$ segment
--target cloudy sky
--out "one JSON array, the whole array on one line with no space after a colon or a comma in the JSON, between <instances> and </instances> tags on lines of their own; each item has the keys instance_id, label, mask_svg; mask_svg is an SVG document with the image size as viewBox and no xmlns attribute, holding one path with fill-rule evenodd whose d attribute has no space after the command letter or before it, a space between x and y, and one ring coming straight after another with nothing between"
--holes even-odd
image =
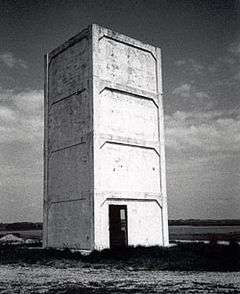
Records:
<instances>
[{"instance_id":1,"label":"cloudy sky","mask_svg":"<svg viewBox=\"0 0 240 294\"><path fill-rule=\"evenodd\" d=\"M97 23L127 35L162 48L163 57L165 122L166 130L167 173L170 218L239 218L240 210L240 2L236 0L221 1L209 0L196 1L170 0L121 0L104 1L78 0L20 0L0 0L0 28L0 152L0 222L27 221L42 221L42 181L43 168L42 153L43 131L43 55L80 31L91 23Z\"/></svg>"}]
</instances>

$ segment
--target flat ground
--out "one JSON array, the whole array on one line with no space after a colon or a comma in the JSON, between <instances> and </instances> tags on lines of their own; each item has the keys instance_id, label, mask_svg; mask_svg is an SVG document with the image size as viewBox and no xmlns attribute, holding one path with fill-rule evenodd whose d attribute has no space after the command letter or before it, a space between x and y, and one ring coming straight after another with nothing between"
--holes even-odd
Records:
<instances>
[{"instance_id":1,"label":"flat ground","mask_svg":"<svg viewBox=\"0 0 240 294\"><path fill-rule=\"evenodd\" d=\"M139 293L187 293L240 293L240 246L237 242L233 242L228 245L208 244L180 244L171 248L151 247L144 247L128 248L121 251L105 250L101 252L94 251L88 256L84 256L80 253L67 250L56 250L52 249L44 250L37 248L29 248L24 245L0 245L0 293L37 294L43 293L54 294L79 294Z\"/></svg>"},{"instance_id":2,"label":"flat ground","mask_svg":"<svg viewBox=\"0 0 240 294\"><path fill-rule=\"evenodd\" d=\"M240 293L240 276L238 272L200 272L160 271L132 270L132 268L119 269L109 266L99 264L96 266L78 263L78 266L72 267L63 261L59 261L52 266L32 265L0 265L0 293L37 293L62 293L70 293L68 294L83 293L142 293Z\"/></svg>"}]
</instances>

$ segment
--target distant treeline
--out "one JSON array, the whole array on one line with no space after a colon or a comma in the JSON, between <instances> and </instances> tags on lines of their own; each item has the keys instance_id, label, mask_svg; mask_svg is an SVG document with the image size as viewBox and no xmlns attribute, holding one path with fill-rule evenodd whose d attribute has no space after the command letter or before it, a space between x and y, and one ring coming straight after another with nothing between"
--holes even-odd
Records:
<instances>
[{"instance_id":1,"label":"distant treeline","mask_svg":"<svg viewBox=\"0 0 240 294\"><path fill-rule=\"evenodd\" d=\"M7 231L24 230L42 230L42 223L40 222L35 223L29 222L18 222L16 223L0 223L0 230L3 231Z\"/></svg>"},{"instance_id":2,"label":"distant treeline","mask_svg":"<svg viewBox=\"0 0 240 294\"><path fill-rule=\"evenodd\" d=\"M169 226L239 226L240 224L240 219L222 219L218 220L208 219L178 219L176 220L169 220Z\"/></svg>"},{"instance_id":3,"label":"distant treeline","mask_svg":"<svg viewBox=\"0 0 240 294\"><path fill-rule=\"evenodd\" d=\"M175 220L168 220L169 226L240 226L240 219L223 219L219 220L205 219L179 219ZM0 223L0 231L5 231L24 230L42 230L42 223L40 222L35 223L29 222L18 222L14 223Z\"/></svg>"}]
</instances>

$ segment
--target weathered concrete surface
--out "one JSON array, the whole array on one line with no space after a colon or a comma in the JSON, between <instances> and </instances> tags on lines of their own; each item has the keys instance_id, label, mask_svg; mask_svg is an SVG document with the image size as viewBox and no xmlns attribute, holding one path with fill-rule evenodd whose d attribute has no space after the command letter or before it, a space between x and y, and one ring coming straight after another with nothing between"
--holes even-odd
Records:
<instances>
[{"instance_id":1,"label":"weathered concrete surface","mask_svg":"<svg viewBox=\"0 0 240 294\"><path fill-rule=\"evenodd\" d=\"M45 107L45 183L44 216L44 228L43 232L44 240L44 246L49 247L62 247L79 248L91 250L94 246L93 233L93 155L92 151L93 147L92 107L91 66L91 34L88 29L56 49L48 55L46 66Z\"/></svg>"},{"instance_id":2,"label":"weathered concrete surface","mask_svg":"<svg viewBox=\"0 0 240 294\"><path fill-rule=\"evenodd\" d=\"M164 132L162 102L161 60L159 49L101 27L93 25L49 54L46 68L47 72L45 130L45 179L44 226L45 246L65 247L65 246L83 249L101 249L109 247L109 204L127 205L128 223L128 245L168 245L167 203L165 169Z\"/></svg>"},{"instance_id":3,"label":"weathered concrete surface","mask_svg":"<svg viewBox=\"0 0 240 294\"><path fill-rule=\"evenodd\" d=\"M160 55L159 49L97 26L93 26L93 56L94 118L94 182L95 186L94 209L94 217L95 247L99 249L109 247L108 212L108 206L112 204L127 205L128 213L128 245L168 245L167 208L165 185L164 146L163 125L160 121L162 114L161 94L162 90Z\"/></svg>"}]
</instances>

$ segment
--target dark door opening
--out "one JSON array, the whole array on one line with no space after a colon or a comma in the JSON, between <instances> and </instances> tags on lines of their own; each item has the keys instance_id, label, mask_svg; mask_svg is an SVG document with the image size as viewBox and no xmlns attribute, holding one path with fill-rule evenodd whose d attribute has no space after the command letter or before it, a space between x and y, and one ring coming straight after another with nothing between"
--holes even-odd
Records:
<instances>
[{"instance_id":1,"label":"dark door opening","mask_svg":"<svg viewBox=\"0 0 240 294\"><path fill-rule=\"evenodd\" d=\"M110 240L110 248L123 247L127 247L128 245L127 221L127 206L125 205L109 205L109 220Z\"/></svg>"}]
</instances>

